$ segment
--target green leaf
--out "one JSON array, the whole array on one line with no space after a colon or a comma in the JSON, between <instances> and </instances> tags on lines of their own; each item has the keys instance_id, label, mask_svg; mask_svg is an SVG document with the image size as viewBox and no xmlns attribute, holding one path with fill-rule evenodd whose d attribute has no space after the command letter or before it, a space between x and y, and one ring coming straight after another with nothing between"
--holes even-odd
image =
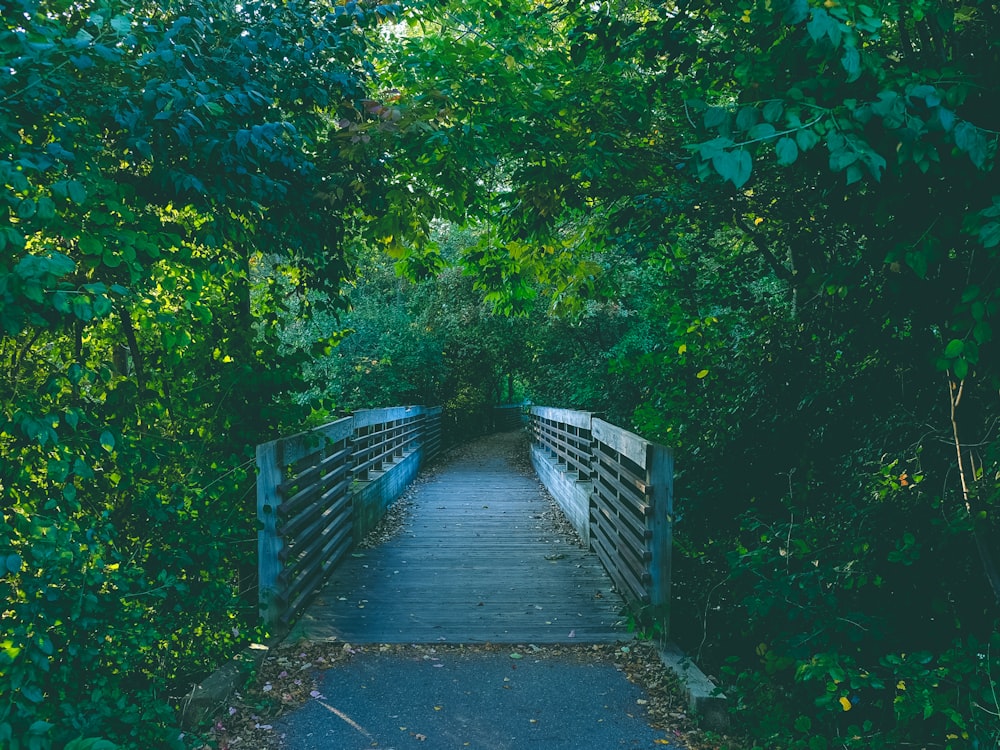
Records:
<instances>
[{"instance_id":1,"label":"green leaf","mask_svg":"<svg viewBox=\"0 0 1000 750\"><path fill-rule=\"evenodd\" d=\"M976 342L980 344L987 343L992 340L992 326L987 321L983 320L978 322L973 329L973 337Z\"/></svg>"},{"instance_id":2,"label":"green leaf","mask_svg":"<svg viewBox=\"0 0 1000 750\"><path fill-rule=\"evenodd\" d=\"M104 430L100 436L100 446L106 451L110 453L115 448L115 439L110 431Z\"/></svg>"},{"instance_id":3,"label":"green leaf","mask_svg":"<svg viewBox=\"0 0 1000 750\"><path fill-rule=\"evenodd\" d=\"M957 359L954 363L952 370L956 379L959 380L963 380L967 377L969 369L969 363L964 359Z\"/></svg>"},{"instance_id":4,"label":"green leaf","mask_svg":"<svg viewBox=\"0 0 1000 750\"><path fill-rule=\"evenodd\" d=\"M714 106L709 108L705 111L704 118L704 123L706 128L715 128L723 124L726 120L728 112L723 108Z\"/></svg>"},{"instance_id":5,"label":"green leaf","mask_svg":"<svg viewBox=\"0 0 1000 750\"><path fill-rule=\"evenodd\" d=\"M955 143L958 148L967 153L970 159L977 168L984 168L988 155L988 142L984 132L969 122L965 121L957 125L954 130Z\"/></svg>"},{"instance_id":6,"label":"green leaf","mask_svg":"<svg viewBox=\"0 0 1000 750\"><path fill-rule=\"evenodd\" d=\"M82 253L89 255L103 255L103 244L100 239L91 235L84 235L78 239L78 245Z\"/></svg>"},{"instance_id":7,"label":"green leaf","mask_svg":"<svg viewBox=\"0 0 1000 750\"><path fill-rule=\"evenodd\" d=\"M32 199L22 199L18 205L17 216L22 219L29 219L35 215L37 208L37 204Z\"/></svg>"},{"instance_id":8,"label":"green leaf","mask_svg":"<svg viewBox=\"0 0 1000 750\"><path fill-rule=\"evenodd\" d=\"M980 241L985 248L991 248L1000 244L1000 222L990 222L982 227L979 232L979 237Z\"/></svg>"},{"instance_id":9,"label":"green leaf","mask_svg":"<svg viewBox=\"0 0 1000 750\"><path fill-rule=\"evenodd\" d=\"M784 111L784 106L782 102L777 100L773 100L766 103L762 111L764 120L769 123L774 123L779 121Z\"/></svg>"},{"instance_id":10,"label":"green leaf","mask_svg":"<svg viewBox=\"0 0 1000 750\"><path fill-rule=\"evenodd\" d=\"M716 155L712 159L712 165L723 179L730 181L738 188L743 186L749 178L752 168L752 162L749 153L743 150L726 151Z\"/></svg>"},{"instance_id":11,"label":"green leaf","mask_svg":"<svg viewBox=\"0 0 1000 750\"><path fill-rule=\"evenodd\" d=\"M761 123L754 126L749 130L748 137L753 140L764 140L773 136L776 131L774 126L769 123Z\"/></svg>"},{"instance_id":12,"label":"green leaf","mask_svg":"<svg viewBox=\"0 0 1000 750\"><path fill-rule=\"evenodd\" d=\"M736 126L738 130L749 131L757 122L759 114L756 108L751 106L745 106L740 109L736 117Z\"/></svg>"},{"instance_id":13,"label":"green leaf","mask_svg":"<svg viewBox=\"0 0 1000 750\"><path fill-rule=\"evenodd\" d=\"M23 563L22 558L17 554L12 554L6 555L5 564L6 571L12 574L17 574L21 571Z\"/></svg>"},{"instance_id":14,"label":"green leaf","mask_svg":"<svg viewBox=\"0 0 1000 750\"><path fill-rule=\"evenodd\" d=\"M783 137L776 142L775 151L777 158L777 163L781 166L788 166L792 164L797 160L799 149L795 141L789 137Z\"/></svg>"},{"instance_id":15,"label":"green leaf","mask_svg":"<svg viewBox=\"0 0 1000 750\"><path fill-rule=\"evenodd\" d=\"M855 82L862 74L860 51L855 47L851 46L846 49L841 61L843 67L847 73L847 78L848 82Z\"/></svg>"},{"instance_id":16,"label":"green leaf","mask_svg":"<svg viewBox=\"0 0 1000 750\"><path fill-rule=\"evenodd\" d=\"M965 348L965 344L963 340L959 339L952 339L947 345L944 352L944 356L948 358L954 358L961 355Z\"/></svg>"},{"instance_id":17,"label":"green leaf","mask_svg":"<svg viewBox=\"0 0 1000 750\"><path fill-rule=\"evenodd\" d=\"M819 135L812 129L806 128L796 132L795 139L800 151L805 152L816 146L820 141Z\"/></svg>"},{"instance_id":18,"label":"green leaf","mask_svg":"<svg viewBox=\"0 0 1000 750\"><path fill-rule=\"evenodd\" d=\"M131 30L132 23L129 19L121 15L113 17L110 22L110 25L115 32L120 36L126 36Z\"/></svg>"},{"instance_id":19,"label":"green leaf","mask_svg":"<svg viewBox=\"0 0 1000 750\"><path fill-rule=\"evenodd\" d=\"M37 215L39 219L48 220L54 218L56 214L56 207L51 198L45 197L40 197L37 203Z\"/></svg>"},{"instance_id":20,"label":"green leaf","mask_svg":"<svg viewBox=\"0 0 1000 750\"><path fill-rule=\"evenodd\" d=\"M75 180L70 180L66 186L69 198L76 204L81 205L85 203L87 199L87 192L85 187L79 182Z\"/></svg>"},{"instance_id":21,"label":"green leaf","mask_svg":"<svg viewBox=\"0 0 1000 750\"><path fill-rule=\"evenodd\" d=\"M709 374L709 370L707 369L703 369L696 374L696 378L699 379L703 379Z\"/></svg>"}]
</instances>

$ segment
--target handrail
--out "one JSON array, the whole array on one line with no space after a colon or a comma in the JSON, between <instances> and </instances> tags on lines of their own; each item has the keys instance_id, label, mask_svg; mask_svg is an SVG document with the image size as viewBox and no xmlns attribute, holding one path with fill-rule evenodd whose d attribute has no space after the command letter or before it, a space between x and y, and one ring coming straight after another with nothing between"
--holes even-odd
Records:
<instances>
[{"instance_id":1,"label":"handrail","mask_svg":"<svg viewBox=\"0 0 1000 750\"><path fill-rule=\"evenodd\" d=\"M576 524L597 554L622 595L633 604L654 606L666 631L668 627L670 597L673 500L673 458L670 450L585 412L543 407L531 407L530 419L533 447L532 460L550 490ZM559 478L565 476L572 480L572 485ZM549 461L539 464L541 455Z\"/></svg>"},{"instance_id":2,"label":"handrail","mask_svg":"<svg viewBox=\"0 0 1000 750\"><path fill-rule=\"evenodd\" d=\"M437 454L441 444L441 407L410 406L360 411L353 415L310 430L257 446L257 465L259 605L262 617L268 626L288 625L364 531L366 531L396 497L388 495L407 485L421 465ZM382 484L380 478L391 472L403 472L402 481Z\"/></svg>"}]
</instances>

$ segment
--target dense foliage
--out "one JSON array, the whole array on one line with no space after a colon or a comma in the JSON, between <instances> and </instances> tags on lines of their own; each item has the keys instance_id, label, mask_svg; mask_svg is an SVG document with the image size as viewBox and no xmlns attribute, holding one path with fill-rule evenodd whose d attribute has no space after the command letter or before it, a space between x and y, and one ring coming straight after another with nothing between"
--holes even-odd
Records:
<instances>
[{"instance_id":1,"label":"dense foliage","mask_svg":"<svg viewBox=\"0 0 1000 750\"><path fill-rule=\"evenodd\" d=\"M434 278L414 280L398 276L393 263L380 253L359 252L354 276L343 288L351 308L334 319L329 315L316 315L306 327L291 320L282 322L283 338L292 347L297 339L312 341L341 325L341 337L337 346L305 363L302 370L307 388L294 396L301 403L320 403L344 411L399 404L436 404L442 406L446 441L459 441L489 430L493 405L522 399L521 379L528 368L525 344L527 319L494 315L483 291L475 289L472 278L453 265L441 270ZM439 225L431 235L444 261L454 262L465 247L478 241L474 229L459 231L452 227Z\"/></svg>"},{"instance_id":2,"label":"dense foliage","mask_svg":"<svg viewBox=\"0 0 1000 750\"><path fill-rule=\"evenodd\" d=\"M387 28L397 9L371 2L193 0L152 4L6 0L0 32L0 369L0 745L33 750L103 735L132 748L182 746L170 700L245 640L254 626L252 444L338 410L408 401L445 403L457 424L476 425L488 403L527 393L537 402L592 409L673 447L679 457L675 635L724 682L750 741L764 748L998 747L1000 708L991 683L1000 669L996 548L1000 460L997 346L1000 187L996 181L1000 12L994 0L641 2L415 1Z\"/></svg>"},{"instance_id":3,"label":"dense foliage","mask_svg":"<svg viewBox=\"0 0 1000 750\"><path fill-rule=\"evenodd\" d=\"M346 269L341 240L378 191L375 167L352 157L345 120L362 121L369 70L364 49L383 9L299 1L229 3L197 0L146 4L12 0L4 3L0 35L0 575L0 746L14 750L61 747L74 738L107 737L132 748L181 746L172 706L197 678L233 653L256 629L252 446L301 414L284 395L299 377L297 361L279 356L273 321L285 304L266 275L252 272L265 258L304 289L337 284Z\"/></svg>"}]
</instances>

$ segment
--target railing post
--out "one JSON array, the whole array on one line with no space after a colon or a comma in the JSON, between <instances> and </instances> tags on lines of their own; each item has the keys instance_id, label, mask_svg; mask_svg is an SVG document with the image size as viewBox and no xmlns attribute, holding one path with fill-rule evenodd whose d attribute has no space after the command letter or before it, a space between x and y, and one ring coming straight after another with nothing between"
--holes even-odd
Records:
<instances>
[{"instance_id":1,"label":"railing post","mask_svg":"<svg viewBox=\"0 0 1000 750\"><path fill-rule=\"evenodd\" d=\"M258 535L258 582L260 615L267 626L271 627L278 623L281 615L278 605L278 579L282 566L280 558L283 542L277 530L277 513L281 500L278 488L282 480L282 476L278 455L278 440L256 446L257 471L257 505L259 526Z\"/></svg>"},{"instance_id":2,"label":"railing post","mask_svg":"<svg viewBox=\"0 0 1000 750\"><path fill-rule=\"evenodd\" d=\"M651 533L649 545L651 556L649 567L651 578L649 591L651 603L659 615L665 637L669 634L671 577L673 505L673 456L669 448L656 444L649 444L647 448L646 473L647 483L652 489L652 514L647 520L647 527Z\"/></svg>"}]
</instances>

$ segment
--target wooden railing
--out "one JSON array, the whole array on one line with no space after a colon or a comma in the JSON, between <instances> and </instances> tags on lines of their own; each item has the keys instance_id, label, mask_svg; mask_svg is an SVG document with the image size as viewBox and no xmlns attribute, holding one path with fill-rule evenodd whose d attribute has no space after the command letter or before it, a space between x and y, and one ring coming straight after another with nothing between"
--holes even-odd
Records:
<instances>
[{"instance_id":1,"label":"wooden railing","mask_svg":"<svg viewBox=\"0 0 1000 750\"><path fill-rule=\"evenodd\" d=\"M532 458L540 476L570 519L596 552L622 595L632 604L656 606L661 623L668 627L671 572L673 469L672 453L667 449L595 417L591 413L533 406L530 417L533 441Z\"/></svg>"},{"instance_id":2,"label":"wooden railing","mask_svg":"<svg viewBox=\"0 0 1000 750\"><path fill-rule=\"evenodd\" d=\"M373 525L416 474L420 466L436 454L441 445L441 409L413 406L363 411L309 431L257 446L258 551L259 599L262 617L269 627L290 622L357 540Z\"/></svg>"},{"instance_id":3,"label":"wooden railing","mask_svg":"<svg viewBox=\"0 0 1000 750\"><path fill-rule=\"evenodd\" d=\"M523 403L519 404L504 404L494 406L492 411L493 419L492 430L496 432L502 432L511 431L522 428L525 423L524 417L525 417L526 404Z\"/></svg>"}]
</instances>

